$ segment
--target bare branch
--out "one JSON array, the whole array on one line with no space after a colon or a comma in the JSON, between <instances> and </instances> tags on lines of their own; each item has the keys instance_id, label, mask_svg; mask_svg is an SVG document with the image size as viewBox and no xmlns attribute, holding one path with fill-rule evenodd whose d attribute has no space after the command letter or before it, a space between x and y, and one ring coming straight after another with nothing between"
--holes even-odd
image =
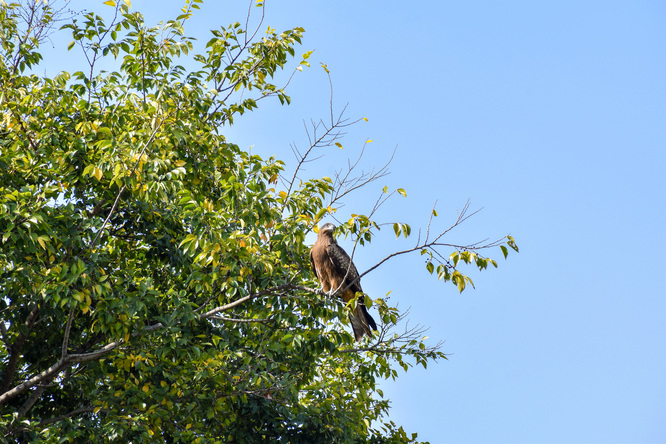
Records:
<instances>
[{"instance_id":1,"label":"bare branch","mask_svg":"<svg viewBox=\"0 0 666 444\"><path fill-rule=\"evenodd\" d=\"M380 168L376 172L374 168L368 173L361 171L359 176L353 178L349 178L359 164L365 152L367 141L363 147L358 157L354 163L349 162L347 170L343 177L342 170L336 172L335 177L334 188L335 192L330 197L329 206L336 205L346 196L352 192L390 174L388 168L394 157L397 148L393 151L388 161Z\"/></svg>"},{"instance_id":2,"label":"bare branch","mask_svg":"<svg viewBox=\"0 0 666 444\"><path fill-rule=\"evenodd\" d=\"M275 320L266 318L266 319L239 318L231 318L223 317L218 315L214 315L210 319L221 320L219 321L238 323L267 323L272 322Z\"/></svg>"},{"instance_id":3,"label":"bare branch","mask_svg":"<svg viewBox=\"0 0 666 444\"><path fill-rule=\"evenodd\" d=\"M42 395L47 386L47 385L43 384L39 384L33 392L18 410L17 413L17 418L20 419L25 416L28 412L39 399Z\"/></svg>"},{"instance_id":4,"label":"bare branch","mask_svg":"<svg viewBox=\"0 0 666 444\"><path fill-rule=\"evenodd\" d=\"M62 345L61 356L63 359L67 356L68 344L70 333L72 323L74 316L74 304L70 309L70 310L63 337L63 341Z\"/></svg>"},{"instance_id":5,"label":"bare branch","mask_svg":"<svg viewBox=\"0 0 666 444\"><path fill-rule=\"evenodd\" d=\"M486 239L467 245L441 242L442 237L471 217L483 209L480 209L468 214L470 204L468 199L463 208L458 214L456 221L448 228L438 235L431 241L429 240L430 226L432 218L432 212L428 224L426 238L422 243L420 240L420 234L416 244L414 247L392 253L388 255L371 267L362 273L343 288L336 289L335 294L345 291L364 276L373 271L388 261L395 257L427 249L440 259L440 263L444 264L451 269L457 268L436 249L439 247L447 247L455 249L459 251L476 251L490 248L498 246L502 244L504 238L490 242ZM350 257L352 258L360 237L357 237Z\"/></svg>"},{"instance_id":6,"label":"bare branch","mask_svg":"<svg viewBox=\"0 0 666 444\"><path fill-rule=\"evenodd\" d=\"M95 411L95 406L85 406L76 409L63 415L51 418L41 421L38 425L40 428L59 421L75 416L86 413L91 413Z\"/></svg>"}]
</instances>

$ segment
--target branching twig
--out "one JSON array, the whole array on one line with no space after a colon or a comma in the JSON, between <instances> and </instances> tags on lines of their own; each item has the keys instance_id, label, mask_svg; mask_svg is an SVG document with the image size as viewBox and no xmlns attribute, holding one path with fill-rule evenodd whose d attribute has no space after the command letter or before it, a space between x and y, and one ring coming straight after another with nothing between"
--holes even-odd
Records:
<instances>
[{"instance_id":1,"label":"branching twig","mask_svg":"<svg viewBox=\"0 0 666 444\"><path fill-rule=\"evenodd\" d=\"M355 170L364 154L367 143L366 141L358 157L354 163L349 162L347 170L343 177L341 170L335 173L334 191L331 195L329 206L334 206L350 193L390 174L388 168L394 157L396 150L395 148L388 161L380 168L376 172L374 168L368 173L361 172L359 176L350 179L351 174Z\"/></svg>"},{"instance_id":2,"label":"branching twig","mask_svg":"<svg viewBox=\"0 0 666 444\"><path fill-rule=\"evenodd\" d=\"M370 345L348 349L338 350L339 353L348 353L371 352L377 354L386 354L405 353L407 348L412 341L420 341L428 328L418 325L410 328L407 324L401 334L390 334L393 328L399 323L407 318L409 314L409 308L398 316L395 323L382 324L375 340ZM422 350L421 349L410 354L417 355L424 355L436 352L443 346L444 342L440 341L435 345Z\"/></svg>"},{"instance_id":3,"label":"branching twig","mask_svg":"<svg viewBox=\"0 0 666 444\"><path fill-rule=\"evenodd\" d=\"M475 211L470 214L467 214L470 204L468 200L462 210L460 211L456 220L451 226L438 235L432 240L429 239L430 235L430 227L432 219L432 213L428 223L425 240L421 243L420 234L415 246L410 248L392 253L385 257L351 281L344 287L336 289L334 294L338 294L345 291L364 276L368 274L376 269L386 262L395 257L427 249L431 251L437 256L450 268L456 268L436 250L439 247L446 247L453 248L459 251L463 251L487 249L501 245L504 238L490 242L486 239L470 244L466 245L441 242L442 237L471 217L478 213L481 209ZM354 246L350 255L352 258L360 237L355 240Z\"/></svg>"}]
</instances>

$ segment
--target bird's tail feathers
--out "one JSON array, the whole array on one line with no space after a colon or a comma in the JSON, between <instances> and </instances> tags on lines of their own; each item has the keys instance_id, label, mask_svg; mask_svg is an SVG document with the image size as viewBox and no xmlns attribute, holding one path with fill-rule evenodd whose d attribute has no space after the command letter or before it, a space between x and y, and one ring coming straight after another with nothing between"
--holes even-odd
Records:
<instances>
[{"instance_id":1,"label":"bird's tail feathers","mask_svg":"<svg viewBox=\"0 0 666 444\"><path fill-rule=\"evenodd\" d=\"M372 330L377 330L376 324L374 320L367 310L364 304L359 301L353 314L349 313L349 318L354 332L355 340L360 341L364 335L372 337Z\"/></svg>"}]
</instances>

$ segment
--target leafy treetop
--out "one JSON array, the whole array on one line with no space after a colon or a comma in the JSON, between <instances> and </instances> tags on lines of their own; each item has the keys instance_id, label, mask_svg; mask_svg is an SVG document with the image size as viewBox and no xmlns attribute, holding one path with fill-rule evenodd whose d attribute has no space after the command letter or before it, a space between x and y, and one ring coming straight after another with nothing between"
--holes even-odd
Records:
<instances>
[{"instance_id":1,"label":"leafy treetop","mask_svg":"<svg viewBox=\"0 0 666 444\"><path fill-rule=\"evenodd\" d=\"M382 178L386 167L373 174L355 175L354 165L334 178L299 179L300 167L316 150L339 143L340 129L350 123L341 118L313 126L310 149L300 155L294 174L287 175L283 161L252 155L224 138L223 129L266 98L276 97L286 105L290 100L278 76L293 58L297 68L308 65L309 51L297 59L294 47L301 42L303 28L262 32L237 23L215 29L202 49L185 32L185 25L202 0L188 0L181 16L152 27L126 2L105 1L113 12L108 20L93 12L78 15L57 31L53 27L69 13L46 2L0 4L0 311L0 439L23 442L105 441L226 442L412 442L417 438L387 419L390 404L377 387L378 380L397 377L397 369L445 358L438 346L427 347L420 328L395 333L395 327L405 315L382 298L366 301L378 310L381 324L378 336L356 345L345 324L348 307L318 290L308 264L306 237L324 217L332 217L345 196ZM413 248L396 252L366 272L395 256L418 251L427 257L427 270L463 290L471 281L459 268L464 262L482 269L498 263L480 253L486 247L517 248L510 236L497 242L459 245L444 242L447 231L431 237L429 227ZM72 32L70 49L81 48L83 68L49 77L35 74L42 58L38 47L51 32ZM354 214L338 228L359 246L371 241L381 225L373 219L376 206L369 215ZM395 236L410 236L409 225L394 223ZM452 228L468 218L467 205ZM384 188L378 204L395 194ZM197 68L185 69L179 61L186 60Z\"/></svg>"}]
</instances>

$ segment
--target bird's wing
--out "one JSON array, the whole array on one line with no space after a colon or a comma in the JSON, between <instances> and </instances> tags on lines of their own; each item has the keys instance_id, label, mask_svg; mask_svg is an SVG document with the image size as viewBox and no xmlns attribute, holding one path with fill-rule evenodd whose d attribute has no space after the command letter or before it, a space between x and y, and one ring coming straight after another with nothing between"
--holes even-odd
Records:
<instances>
[{"instance_id":1,"label":"bird's wing","mask_svg":"<svg viewBox=\"0 0 666 444\"><path fill-rule=\"evenodd\" d=\"M333 265L335 272L339 275L341 279L345 277L344 284L345 288L350 282L354 283L348 288L355 293L363 291L361 287L358 271L349 256L342 247L340 247L337 243L333 243L327 247L327 253Z\"/></svg>"},{"instance_id":2,"label":"bird's wing","mask_svg":"<svg viewBox=\"0 0 666 444\"><path fill-rule=\"evenodd\" d=\"M312 249L309 254L311 267L312 267L312 270L317 278L318 278L317 270L315 265L315 261L313 255L313 251L315 247L313 245L313 249Z\"/></svg>"}]
</instances>

